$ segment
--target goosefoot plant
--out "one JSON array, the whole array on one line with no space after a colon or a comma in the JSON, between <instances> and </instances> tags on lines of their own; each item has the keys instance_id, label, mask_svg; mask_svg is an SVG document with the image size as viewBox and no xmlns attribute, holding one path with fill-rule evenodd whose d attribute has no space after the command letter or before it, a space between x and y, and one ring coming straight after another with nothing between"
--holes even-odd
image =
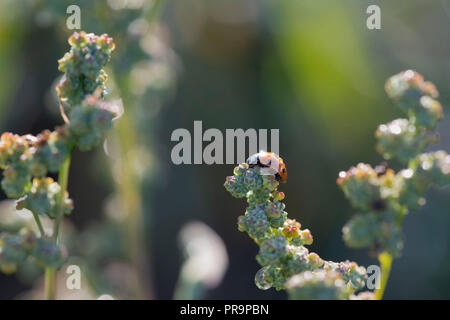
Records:
<instances>
[{"instance_id":1,"label":"goosefoot plant","mask_svg":"<svg viewBox=\"0 0 450 320\"><path fill-rule=\"evenodd\" d=\"M361 163L345 172L340 172L337 182L351 203L359 212L343 227L343 238L348 246L354 248L368 248L378 256L381 267L381 288L375 292L375 299L381 299L388 279L393 258L400 256L403 245L402 222L409 211L417 209L425 204L424 193L429 186L441 187L450 184L450 156L444 151L422 153L429 144L438 141L438 135L432 132L443 115L442 105L436 99L439 92L431 82L426 82L420 74L409 69L388 79L385 88L388 95L405 114L407 118L397 119L387 124L380 125L376 131L377 149L386 160L396 159L405 168L396 172L385 163L374 168L368 164Z\"/></svg>"},{"instance_id":2,"label":"goosefoot plant","mask_svg":"<svg viewBox=\"0 0 450 320\"><path fill-rule=\"evenodd\" d=\"M17 199L17 209L27 209L31 211L39 229L39 235L28 227L15 234L7 233L0 234L0 269L5 273L13 273L25 259L30 258L45 269L46 298L53 300L56 296L56 271L67 260L67 253L58 238L63 215L70 214L73 209L73 203L67 192L69 167L72 152L76 146L83 151L89 150L100 143L103 135L112 125L113 118L117 116L114 104L102 100L106 92L105 83L107 76L103 68L108 61L115 46L112 39L106 33L100 36L79 32L70 36L68 41L72 49L58 61L59 70L65 73L56 88L60 104L61 114L65 123L53 131L45 130L36 136L28 134L22 136L7 132L2 134L0 141L0 167L4 170L1 185L8 198ZM42 225L40 217L47 216L54 221L52 234L47 234ZM51 178L46 176L50 173L58 173L58 182Z\"/></svg>"},{"instance_id":3,"label":"goosefoot plant","mask_svg":"<svg viewBox=\"0 0 450 320\"><path fill-rule=\"evenodd\" d=\"M304 246L312 244L313 240L311 232L307 229L301 229L301 224L295 220L288 219L284 203L280 202L285 198L284 193L277 190L279 183L273 175L264 174L259 167L250 167L246 162L235 167L233 176L227 177L224 185L227 191L235 198L247 198L248 206L245 215L238 217L238 227L240 231L246 231L260 248L259 252L256 258L262 268L256 273L255 282L258 288L265 290L273 287L278 290L287 289L292 299L366 299L371 297L369 291L355 297L356 292L364 287L366 279L366 272L364 267L359 266L354 262L347 261L338 263L324 260L316 253L310 251Z\"/></svg>"}]
</instances>

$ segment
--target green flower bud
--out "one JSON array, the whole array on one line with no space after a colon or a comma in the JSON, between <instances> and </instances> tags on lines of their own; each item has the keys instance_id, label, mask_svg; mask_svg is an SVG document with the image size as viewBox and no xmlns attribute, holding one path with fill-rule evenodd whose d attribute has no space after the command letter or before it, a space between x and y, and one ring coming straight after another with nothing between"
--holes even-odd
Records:
<instances>
[{"instance_id":1,"label":"green flower bud","mask_svg":"<svg viewBox=\"0 0 450 320\"><path fill-rule=\"evenodd\" d=\"M370 212L368 213L360 214L353 217L343 228L343 236L344 240L349 247L356 248L369 248L375 255L383 251L387 251L394 256L398 256L400 254L403 244L403 239L402 234L394 219L395 219L396 214L392 212L386 212L382 214L375 212Z\"/></svg>"},{"instance_id":2,"label":"green flower bud","mask_svg":"<svg viewBox=\"0 0 450 320\"><path fill-rule=\"evenodd\" d=\"M354 206L362 210L366 211L371 209L371 205L374 199L378 199L381 198L378 177L376 171L368 164L359 163L356 167L352 167L346 172L343 171L339 173L339 177L337 181L338 184L344 192L344 193Z\"/></svg>"},{"instance_id":3,"label":"green flower bud","mask_svg":"<svg viewBox=\"0 0 450 320\"><path fill-rule=\"evenodd\" d=\"M31 230L26 228L22 228L19 233L20 236L22 240L22 244L25 249L29 252L34 246L36 243L36 237L35 233Z\"/></svg>"},{"instance_id":4,"label":"green flower bud","mask_svg":"<svg viewBox=\"0 0 450 320\"><path fill-rule=\"evenodd\" d=\"M35 259L36 263L42 267L59 268L64 264L67 258L67 253L50 239L48 238L40 238L36 240L36 244L31 252L31 256Z\"/></svg>"},{"instance_id":5,"label":"green flower bud","mask_svg":"<svg viewBox=\"0 0 450 320\"><path fill-rule=\"evenodd\" d=\"M247 231L246 226L246 221L245 216L242 215L238 217L238 230L242 232Z\"/></svg>"},{"instance_id":6,"label":"green flower bud","mask_svg":"<svg viewBox=\"0 0 450 320\"><path fill-rule=\"evenodd\" d=\"M4 170L3 175L4 177L1 183L3 189L8 197L15 199L19 198L25 194L26 190L30 183L31 177L29 173L28 168L24 162L21 161L9 166Z\"/></svg>"},{"instance_id":7,"label":"green flower bud","mask_svg":"<svg viewBox=\"0 0 450 320\"><path fill-rule=\"evenodd\" d=\"M275 202L276 201L281 201L285 198L285 194L282 192L278 191L274 191L272 195Z\"/></svg>"},{"instance_id":8,"label":"green flower bud","mask_svg":"<svg viewBox=\"0 0 450 320\"><path fill-rule=\"evenodd\" d=\"M294 219L295 220L289 219L287 219L284 224L284 229L283 227L282 233L285 237L290 239L299 237L300 235L301 224Z\"/></svg>"},{"instance_id":9,"label":"green flower bud","mask_svg":"<svg viewBox=\"0 0 450 320\"><path fill-rule=\"evenodd\" d=\"M33 174L34 177L40 177L45 176L47 170L54 173L58 172L62 164L68 155L69 153L69 144L71 141L70 133L66 125L61 127L57 127L54 131L45 130L37 136L37 146L32 163L37 169L33 171L41 170ZM41 169L43 166L46 170Z\"/></svg>"},{"instance_id":10,"label":"green flower bud","mask_svg":"<svg viewBox=\"0 0 450 320\"><path fill-rule=\"evenodd\" d=\"M5 168L9 165L19 162L22 155L29 146L34 143L35 139L32 135L27 135L21 136L8 132L6 132L1 135L0 142L0 167Z\"/></svg>"},{"instance_id":11,"label":"green flower bud","mask_svg":"<svg viewBox=\"0 0 450 320\"><path fill-rule=\"evenodd\" d=\"M309 229L305 229L300 232L300 236L303 243L303 244L307 245L311 245L313 242L313 237Z\"/></svg>"},{"instance_id":12,"label":"green flower bud","mask_svg":"<svg viewBox=\"0 0 450 320\"><path fill-rule=\"evenodd\" d=\"M321 267L324 263L324 262L319 256L319 255L313 252L307 256L308 262L314 269L317 268Z\"/></svg>"},{"instance_id":13,"label":"green flower bud","mask_svg":"<svg viewBox=\"0 0 450 320\"><path fill-rule=\"evenodd\" d=\"M104 134L112 125L112 121L114 117L114 114L107 110L101 109L93 105L85 105L81 106L74 106L69 116L70 121L69 126L70 131L77 139L80 150L85 151L89 150L99 144Z\"/></svg>"},{"instance_id":14,"label":"green flower bud","mask_svg":"<svg viewBox=\"0 0 450 320\"><path fill-rule=\"evenodd\" d=\"M256 208L252 210L249 207L249 209L243 218L241 223L243 228L248 232L249 236L257 241L259 241L267 237L270 233L270 224L266 216L263 211Z\"/></svg>"},{"instance_id":15,"label":"green flower bud","mask_svg":"<svg viewBox=\"0 0 450 320\"><path fill-rule=\"evenodd\" d=\"M416 167L417 165L416 173L418 177L422 183L427 181L431 184L434 184L441 187L450 184L450 156L444 151L439 151L420 155L414 160Z\"/></svg>"},{"instance_id":16,"label":"green flower bud","mask_svg":"<svg viewBox=\"0 0 450 320\"><path fill-rule=\"evenodd\" d=\"M443 109L440 103L432 98L428 96L423 96L419 99L421 108L415 111L414 116L416 124L420 127L424 127L430 129L435 128L437 124L443 117Z\"/></svg>"},{"instance_id":17,"label":"green flower bud","mask_svg":"<svg viewBox=\"0 0 450 320\"><path fill-rule=\"evenodd\" d=\"M395 158L406 164L411 159L418 155L431 142L435 142L435 137L427 133L417 129L415 125L406 119L397 119L389 123L381 125L378 128L375 135L377 139L377 150L382 154L385 159Z\"/></svg>"},{"instance_id":18,"label":"green flower bud","mask_svg":"<svg viewBox=\"0 0 450 320\"><path fill-rule=\"evenodd\" d=\"M59 195L61 191L59 184L49 177L44 178L34 178L29 192L27 193L25 198L17 202L17 209L21 209L25 208L39 215L43 215L47 214L50 218L54 219L58 213L58 208L57 206ZM64 213L69 214L73 208L73 204L66 192L64 199Z\"/></svg>"},{"instance_id":19,"label":"green flower bud","mask_svg":"<svg viewBox=\"0 0 450 320\"><path fill-rule=\"evenodd\" d=\"M281 262L288 254L288 242L286 238L281 236L277 236L263 241L260 247L260 250L256 258L259 263L263 266L270 265L275 265Z\"/></svg>"},{"instance_id":20,"label":"green flower bud","mask_svg":"<svg viewBox=\"0 0 450 320\"><path fill-rule=\"evenodd\" d=\"M366 271L364 267L360 266L359 267L357 263L346 260L346 261L338 263L336 268L332 267L331 270L339 272L342 276L347 286L353 290L359 290L364 288L367 277Z\"/></svg>"},{"instance_id":21,"label":"green flower bud","mask_svg":"<svg viewBox=\"0 0 450 320\"><path fill-rule=\"evenodd\" d=\"M18 264L13 262L14 263L8 262L0 262L0 271L7 275L8 275L12 274L16 272L18 268Z\"/></svg>"},{"instance_id":22,"label":"green flower bud","mask_svg":"<svg viewBox=\"0 0 450 320\"><path fill-rule=\"evenodd\" d=\"M248 190L247 186L243 183L242 182L242 176L238 178L235 177L237 176L228 176L225 181L224 186L228 192L230 192L232 196L237 198L241 198L245 197L248 191Z\"/></svg>"},{"instance_id":23,"label":"green flower bud","mask_svg":"<svg viewBox=\"0 0 450 320\"><path fill-rule=\"evenodd\" d=\"M81 104L88 95L93 94L99 87L101 98L105 93L105 83L107 76L103 68L110 58L111 53L115 46L111 38L105 34L100 36L92 34L88 34L83 31L81 32L76 32L68 39L72 49L59 60L59 70L65 73L64 77L58 85L57 90L61 103L64 116L70 113L73 106Z\"/></svg>"},{"instance_id":24,"label":"green flower bud","mask_svg":"<svg viewBox=\"0 0 450 320\"><path fill-rule=\"evenodd\" d=\"M430 82L425 82L422 75L412 70L407 70L389 78L386 83L385 89L389 97L399 104L400 107L406 112L413 110L418 107L418 101L423 96L428 96L432 98L437 98L439 94L435 86Z\"/></svg>"},{"instance_id":25,"label":"green flower bud","mask_svg":"<svg viewBox=\"0 0 450 320\"><path fill-rule=\"evenodd\" d=\"M5 274L13 273L17 268L17 266L27 258L28 254L27 250L24 246L22 241L22 237L19 235L2 234L0 237L0 267Z\"/></svg>"}]
</instances>

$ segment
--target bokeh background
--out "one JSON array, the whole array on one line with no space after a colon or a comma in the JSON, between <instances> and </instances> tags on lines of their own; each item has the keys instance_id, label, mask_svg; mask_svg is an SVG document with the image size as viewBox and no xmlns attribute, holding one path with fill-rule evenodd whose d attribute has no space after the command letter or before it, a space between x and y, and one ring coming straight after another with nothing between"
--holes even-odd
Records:
<instances>
[{"instance_id":1,"label":"bokeh background","mask_svg":"<svg viewBox=\"0 0 450 320\"><path fill-rule=\"evenodd\" d=\"M366 266L378 262L365 251L346 248L340 231L353 212L335 182L338 172L360 162L377 163L382 160L375 150L374 132L377 126L400 116L384 93L384 82L388 77L405 69L415 69L437 85L447 115L438 128L442 140L432 148L450 150L450 0L376 0L290 0L270 1L236 0L105 0L85 1L1 0L0 5L0 130L34 134L62 123L55 100L54 86L59 76L57 61L68 50L67 5L76 4L81 8L81 29L99 34L106 32L116 39L117 48L108 67L110 96L122 98L125 112L106 141L106 148L87 153L75 152L68 188L76 208L63 229L74 263L82 266L84 298L106 293L118 298L142 298L171 299L175 297L219 299L285 299L285 293L273 290L261 291L254 286L257 246L246 235L237 230L236 219L245 211L245 202L231 197L223 187L225 177L232 174L233 165L173 165L169 156L175 143L170 141L172 130L184 127L193 133L193 120L202 120L204 129L249 128L280 128L280 153L287 163L289 182L281 188L286 194L287 213L312 231L315 241L310 248L326 259L338 261L349 259ZM428 204L405 219L405 247L402 257L395 261L385 296L389 299L450 299L450 197L447 189L428 191ZM41 271L26 265L16 276L0 275L0 299L30 297L39 286ZM366 9L371 4L380 5L382 18L382 30L368 30ZM4 203L0 206L0 228L8 223L12 204ZM192 221L199 222L186 230L182 228ZM208 269L200 275L196 274L202 268Z\"/></svg>"}]
</instances>

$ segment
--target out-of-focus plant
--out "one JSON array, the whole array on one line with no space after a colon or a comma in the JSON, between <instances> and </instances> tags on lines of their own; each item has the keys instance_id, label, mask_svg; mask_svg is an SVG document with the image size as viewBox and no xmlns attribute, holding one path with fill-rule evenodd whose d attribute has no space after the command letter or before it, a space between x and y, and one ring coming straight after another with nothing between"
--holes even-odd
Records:
<instances>
[{"instance_id":1,"label":"out-of-focus plant","mask_svg":"<svg viewBox=\"0 0 450 320\"><path fill-rule=\"evenodd\" d=\"M59 60L59 69L64 75L57 87L62 116L66 123L53 131L45 130L36 136L28 135L20 136L9 132L3 133L0 139L0 166L4 170L1 185L9 199L17 199L17 209L27 209L32 212L39 230L39 235L26 227L17 232L5 232L0 235L0 267L4 273L14 273L18 266L29 257L45 269L46 295L47 299L54 299L56 295L56 272L66 260L67 253L60 241L60 227L64 215L69 214L73 208L73 204L67 193L70 160L73 149L77 147L83 151L91 149L100 143L104 134L112 125L113 118L117 115L114 104L104 101L106 74L103 68L109 60L111 53L115 47L113 40L106 34L98 36L82 32L71 35L69 40L72 49ZM46 233L41 222L41 216L46 216L54 221L51 235ZM59 173L57 182L46 175L50 173Z\"/></svg>"},{"instance_id":2,"label":"out-of-focus plant","mask_svg":"<svg viewBox=\"0 0 450 320\"><path fill-rule=\"evenodd\" d=\"M158 124L155 118L172 89L175 77L175 55L167 42L166 29L157 21L165 0L145 1L97 1L81 0L76 3L81 7L82 17L82 27L91 30L101 29L114 37L117 47L114 60L108 66L110 95L121 99L127 110L108 135L104 148L107 152L114 184L114 209L108 211L104 220L91 222L90 227L82 231L80 237L84 239L75 249L89 267L84 272L89 279L89 283L98 293L108 291L118 298L153 298L150 232L152 215L150 211L152 197L142 196L153 183L153 174L157 159L154 149L153 137ZM46 21L56 26L58 32L64 34L66 22L66 8L73 3L67 0L36 0L33 6L36 17L46 17ZM110 286L114 280L105 270L120 262L130 268L127 289ZM96 239L96 246L85 239ZM120 246L112 246L117 242Z\"/></svg>"},{"instance_id":3,"label":"out-of-focus plant","mask_svg":"<svg viewBox=\"0 0 450 320\"><path fill-rule=\"evenodd\" d=\"M180 234L180 243L182 244L186 259L182 267L174 295L175 299L189 300L196 299L200 299L204 296L206 289L212 289L218 286L221 282L228 266L228 257L225 246L222 239L213 230L203 223L199 222L192 222L183 227Z\"/></svg>"},{"instance_id":4,"label":"out-of-focus plant","mask_svg":"<svg viewBox=\"0 0 450 320\"><path fill-rule=\"evenodd\" d=\"M404 113L407 118L397 119L387 124L380 125L376 131L377 149L386 160L396 159L405 168L396 172L384 163L374 168L368 164L361 163L345 172L340 172L337 182L351 203L359 212L343 227L343 237L348 246L355 248L368 248L379 257L381 268L381 288L376 291L375 298L381 299L387 283L393 258L401 254L403 243L402 224L404 218L410 210L415 210L425 204L424 194L429 186L441 187L450 184L450 156L444 151L422 153L427 145L438 140L437 134L433 132L438 122L443 116L442 105L436 100L438 92L433 84L424 80L416 71L408 70L389 78L385 87L387 94Z\"/></svg>"},{"instance_id":5,"label":"out-of-focus plant","mask_svg":"<svg viewBox=\"0 0 450 320\"><path fill-rule=\"evenodd\" d=\"M260 248L256 259L262 267L255 275L255 282L258 288L265 290L273 287L278 290L287 289L292 299L346 299L355 298L355 293L364 287L366 278L366 269L353 262L347 261L338 263L324 260L317 253L311 252L304 246L312 244L313 240L311 232L307 229L301 229L301 224L294 220L288 219L285 205L281 202L285 197L284 193L277 190L279 183L273 175L261 173L262 168L257 166L251 167L246 162L234 168L234 175L226 178L225 187L232 196L238 198L246 198L249 205L244 215L238 218L238 227L240 231L246 232Z\"/></svg>"}]
</instances>

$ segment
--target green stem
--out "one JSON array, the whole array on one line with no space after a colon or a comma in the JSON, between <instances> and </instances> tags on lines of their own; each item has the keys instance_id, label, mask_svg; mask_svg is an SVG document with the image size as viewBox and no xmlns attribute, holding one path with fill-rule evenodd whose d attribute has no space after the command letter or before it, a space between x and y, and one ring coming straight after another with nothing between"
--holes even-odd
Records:
<instances>
[{"instance_id":1,"label":"green stem","mask_svg":"<svg viewBox=\"0 0 450 320\"><path fill-rule=\"evenodd\" d=\"M60 228L61 221L64 214L64 200L67 189L70 164L71 156L71 152L69 152L60 169L58 178L58 182L60 186L60 193L58 197L57 210L57 214L55 220L52 237L55 243L59 242L58 241L58 237ZM54 300L56 297L56 268L45 267L45 293L46 299L50 300Z\"/></svg>"},{"instance_id":2,"label":"green stem","mask_svg":"<svg viewBox=\"0 0 450 320\"><path fill-rule=\"evenodd\" d=\"M53 231L53 238L56 243L57 241L61 222L64 215L64 200L65 194L67 190L69 170L71 157L71 153L69 153L62 165L60 169L58 179L58 183L61 189L58 199L58 208Z\"/></svg>"},{"instance_id":3,"label":"green stem","mask_svg":"<svg viewBox=\"0 0 450 320\"><path fill-rule=\"evenodd\" d=\"M56 269L47 267L45 270L45 296L47 300L55 300L56 296Z\"/></svg>"},{"instance_id":4,"label":"green stem","mask_svg":"<svg viewBox=\"0 0 450 320\"><path fill-rule=\"evenodd\" d=\"M42 224L39 217L37 213L33 212L32 213L33 215L40 232L42 238L43 237L45 236L45 232L43 228Z\"/></svg>"},{"instance_id":5,"label":"green stem","mask_svg":"<svg viewBox=\"0 0 450 320\"><path fill-rule=\"evenodd\" d=\"M387 252L383 252L379 254L378 258L380 263L381 269L381 271L380 288L375 290L375 300L381 300L383 296L388 280L390 273L393 259L392 255Z\"/></svg>"}]
</instances>

